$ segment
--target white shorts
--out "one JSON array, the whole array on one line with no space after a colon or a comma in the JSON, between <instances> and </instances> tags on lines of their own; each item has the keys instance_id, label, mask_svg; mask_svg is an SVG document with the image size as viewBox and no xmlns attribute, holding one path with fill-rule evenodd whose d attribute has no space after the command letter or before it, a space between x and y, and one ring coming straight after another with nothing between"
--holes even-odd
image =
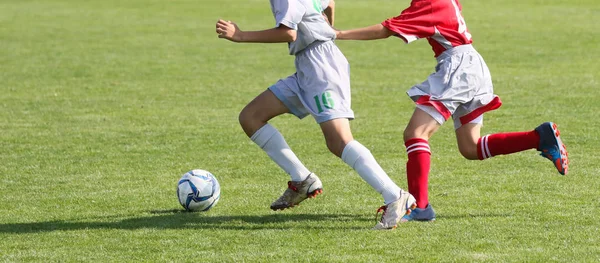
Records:
<instances>
[{"instance_id":1,"label":"white shorts","mask_svg":"<svg viewBox=\"0 0 600 263\"><path fill-rule=\"evenodd\" d=\"M339 118L354 119L354 114L351 108L351 93L348 61L338 48L331 40L327 42L315 42L296 55L295 64L297 72L286 78L280 80L269 88L276 96L289 110L293 114L301 119L310 114L320 123Z\"/></svg>"},{"instance_id":2,"label":"white shorts","mask_svg":"<svg viewBox=\"0 0 600 263\"><path fill-rule=\"evenodd\" d=\"M422 109L431 115L438 123L443 124L451 115L454 120L455 130L465 123L483 123L482 113L500 108L501 104L499 97L493 94L493 86L491 76L488 68L480 54L470 45L461 45L445 51L437 59L436 72L430 75L427 80L420 84L414 86L406 93L416 103L418 108Z\"/></svg>"}]
</instances>

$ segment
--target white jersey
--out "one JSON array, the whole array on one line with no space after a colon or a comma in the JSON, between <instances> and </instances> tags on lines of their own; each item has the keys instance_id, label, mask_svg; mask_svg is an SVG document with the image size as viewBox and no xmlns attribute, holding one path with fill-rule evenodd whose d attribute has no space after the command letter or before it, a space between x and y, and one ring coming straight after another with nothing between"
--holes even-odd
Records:
<instances>
[{"instance_id":1,"label":"white jersey","mask_svg":"<svg viewBox=\"0 0 600 263\"><path fill-rule=\"evenodd\" d=\"M327 41L335 39L336 35L334 30L325 19L322 15L323 10L328 6L330 0L270 0L272 12L276 21L276 27L283 25L297 31L297 37L295 41L289 43L289 54L294 55L301 51L314 42L319 41Z\"/></svg>"}]
</instances>

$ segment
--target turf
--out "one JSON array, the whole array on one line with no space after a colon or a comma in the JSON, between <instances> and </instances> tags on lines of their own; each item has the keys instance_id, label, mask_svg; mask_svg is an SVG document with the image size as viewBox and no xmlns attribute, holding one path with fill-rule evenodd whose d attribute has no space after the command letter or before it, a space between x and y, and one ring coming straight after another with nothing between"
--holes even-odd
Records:
<instances>
[{"instance_id":1,"label":"turf","mask_svg":"<svg viewBox=\"0 0 600 263\"><path fill-rule=\"evenodd\" d=\"M257 30L274 26L267 0L179 1L139 0L122 1L30 0L4 0L0 2L0 224L0 261L13 262L142 262L155 261L246 262L492 262L600 262L600 183L598 122L600 27L596 20L600 13L596 0L561 1L543 0L462 1L465 17L476 46L492 71L496 92L504 101L501 109L486 115L483 133L529 130L548 120L557 122L570 152L571 168L569 176L560 176L549 162L531 151L480 161L465 161L458 152L451 125L446 125L430 140L433 153L430 183L431 200L439 216L435 223L403 223L396 231L380 232L368 230L375 224L374 213L383 200L354 171L328 152L315 120L283 116L272 121L305 164L322 178L326 193L291 210L272 212L267 207L283 191L288 178L239 128L237 117L243 106L275 81L294 72L292 56L288 56L286 44L236 44L217 39L213 26L219 17L237 22L242 29ZM352 65L353 106L357 119L351 123L355 137L369 148L399 186L405 187L405 152L401 135L414 106L404 91L430 74L436 63L425 40L406 45L396 38L376 42L337 42ZM178 178L193 167L213 171L222 185L222 197L218 205L207 213L185 213L174 196ZM400 12L410 1L350 0L337 2L337 27L344 29L375 24Z\"/></svg>"}]
</instances>

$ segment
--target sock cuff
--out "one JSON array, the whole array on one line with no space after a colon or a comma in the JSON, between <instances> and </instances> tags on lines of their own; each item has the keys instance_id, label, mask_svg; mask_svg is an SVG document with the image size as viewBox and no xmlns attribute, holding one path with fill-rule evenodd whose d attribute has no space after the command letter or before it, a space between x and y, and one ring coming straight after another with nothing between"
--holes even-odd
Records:
<instances>
[{"instance_id":1,"label":"sock cuff","mask_svg":"<svg viewBox=\"0 0 600 263\"><path fill-rule=\"evenodd\" d=\"M267 123L255 132L250 138L253 141L260 147L263 148L272 136L276 134L278 130L269 124Z\"/></svg>"},{"instance_id":2,"label":"sock cuff","mask_svg":"<svg viewBox=\"0 0 600 263\"><path fill-rule=\"evenodd\" d=\"M346 145L343 150L342 155L341 157L343 161L349 165L354 168L354 165L356 162L361 156L361 151L365 151L363 150L369 151L369 150L357 141L353 140Z\"/></svg>"},{"instance_id":3,"label":"sock cuff","mask_svg":"<svg viewBox=\"0 0 600 263\"><path fill-rule=\"evenodd\" d=\"M488 139L489 135L486 135L478 139L477 146L477 151L478 159L481 160L483 160L492 157L488 146Z\"/></svg>"},{"instance_id":4,"label":"sock cuff","mask_svg":"<svg viewBox=\"0 0 600 263\"><path fill-rule=\"evenodd\" d=\"M540 135L538 131L537 130L533 130L529 132L535 139L534 138L534 142L536 142L536 146L535 149L541 151L539 143L540 141Z\"/></svg>"},{"instance_id":5,"label":"sock cuff","mask_svg":"<svg viewBox=\"0 0 600 263\"><path fill-rule=\"evenodd\" d=\"M405 143L407 154L424 152L431 153L430 147L427 140L422 139L418 138L414 138L406 141Z\"/></svg>"}]
</instances>

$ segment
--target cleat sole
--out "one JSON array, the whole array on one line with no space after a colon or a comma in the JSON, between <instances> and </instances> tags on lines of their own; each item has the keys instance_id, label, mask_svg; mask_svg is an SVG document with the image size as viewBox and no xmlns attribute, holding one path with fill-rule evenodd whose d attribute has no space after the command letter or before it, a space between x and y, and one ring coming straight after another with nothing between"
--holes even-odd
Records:
<instances>
[{"instance_id":1,"label":"cleat sole","mask_svg":"<svg viewBox=\"0 0 600 263\"><path fill-rule=\"evenodd\" d=\"M560 137L560 132L558 128L556 123L552 123L552 129L556 138L557 144L559 145L559 149L561 157L561 159L557 159L554 164L560 174L565 175L568 173L568 166L569 162L568 157L568 153L566 148Z\"/></svg>"},{"instance_id":2,"label":"cleat sole","mask_svg":"<svg viewBox=\"0 0 600 263\"><path fill-rule=\"evenodd\" d=\"M317 189L312 192L308 193L307 196L309 198L314 198L318 195L323 193L323 189L319 188L321 189Z\"/></svg>"},{"instance_id":3,"label":"cleat sole","mask_svg":"<svg viewBox=\"0 0 600 263\"><path fill-rule=\"evenodd\" d=\"M312 199L316 198L316 196L322 194L324 189L320 188L315 190L314 191L307 194L307 198ZM275 207L269 207L274 211L282 211L286 209L295 207L300 205L300 203L296 204L290 205L289 206Z\"/></svg>"}]
</instances>

